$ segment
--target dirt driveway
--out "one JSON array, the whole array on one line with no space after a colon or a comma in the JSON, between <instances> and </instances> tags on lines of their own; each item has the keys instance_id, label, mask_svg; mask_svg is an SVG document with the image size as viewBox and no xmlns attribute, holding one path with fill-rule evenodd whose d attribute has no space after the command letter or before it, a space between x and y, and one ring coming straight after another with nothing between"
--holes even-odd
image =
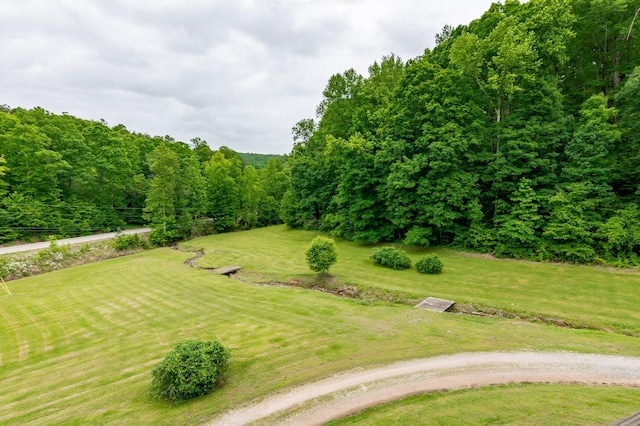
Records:
<instances>
[{"instance_id":1,"label":"dirt driveway","mask_svg":"<svg viewBox=\"0 0 640 426\"><path fill-rule=\"evenodd\" d=\"M562 352L489 352L485 353L466 353L400 362L368 370L352 370L268 397L263 400L229 412L212 421L207 425L242 425L248 423L290 425L316 425L357 412L366 408L414 394L501 384L526 382L545 383L601 384L627 386L640 386L640 358L591 354L582 354Z\"/></svg>"}]
</instances>

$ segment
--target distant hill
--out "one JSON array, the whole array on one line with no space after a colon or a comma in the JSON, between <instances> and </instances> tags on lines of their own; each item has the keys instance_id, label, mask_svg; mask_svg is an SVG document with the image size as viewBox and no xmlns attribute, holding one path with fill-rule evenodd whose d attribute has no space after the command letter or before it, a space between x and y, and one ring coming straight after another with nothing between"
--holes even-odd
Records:
<instances>
[{"instance_id":1,"label":"distant hill","mask_svg":"<svg viewBox=\"0 0 640 426\"><path fill-rule=\"evenodd\" d=\"M238 153L246 165L250 165L257 169L261 169L267 167L268 161L272 158L276 158L280 160L280 161L284 161L284 155L270 154L244 153Z\"/></svg>"}]
</instances>

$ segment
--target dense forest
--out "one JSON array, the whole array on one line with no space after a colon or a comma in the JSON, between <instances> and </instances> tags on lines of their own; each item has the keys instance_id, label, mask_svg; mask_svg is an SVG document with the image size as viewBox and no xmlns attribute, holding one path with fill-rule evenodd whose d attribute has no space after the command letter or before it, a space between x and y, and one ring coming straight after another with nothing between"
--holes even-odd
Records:
<instances>
[{"instance_id":1,"label":"dense forest","mask_svg":"<svg viewBox=\"0 0 640 426\"><path fill-rule=\"evenodd\" d=\"M259 171L251 165L246 165L238 153L224 146L213 152L205 141L195 137L189 145L168 137L154 137L129 131L122 125L110 127L104 122L88 121L65 114L57 115L39 108L28 110L3 106L0 112L0 243L14 240L82 235L93 232L113 230L132 224L150 224L154 229L151 240L158 244L165 244L188 236L280 223L279 207L282 197L288 186L288 176L281 159L273 158Z\"/></svg>"},{"instance_id":2,"label":"dense forest","mask_svg":"<svg viewBox=\"0 0 640 426\"><path fill-rule=\"evenodd\" d=\"M494 5L478 19L459 28L445 27L436 38L436 48L406 62L392 54L371 65L365 78L352 69L330 77L314 118L299 121L293 129L294 145L289 161L291 177L290 188L282 200L283 218L289 226L324 230L336 236L362 242L397 241L419 246L448 245L473 249L505 257L586 263L603 262L621 265L640 265L640 24L638 20L640 0L510 0Z\"/></svg>"}]
</instances>

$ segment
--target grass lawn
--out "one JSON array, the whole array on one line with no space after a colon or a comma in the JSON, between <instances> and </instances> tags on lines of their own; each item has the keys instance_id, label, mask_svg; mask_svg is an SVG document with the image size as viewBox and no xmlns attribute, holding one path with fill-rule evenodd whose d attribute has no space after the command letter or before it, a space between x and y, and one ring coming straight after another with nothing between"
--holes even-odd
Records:
<instances>
[{"instance_id":1,"label":"grass lawn","mask_svg":"<svg viewBox=\"0 0 640 426\"><path fill-rule=\"evenodd\" d=\"M638 339L620 334L555 327L513 320L429 313L409 306L364 302L300 288L262 286L243 283L183 264L192 255L165 248L8 282L14 296L0 295L0 424L199 424L226 410L284 388L316 380L346 369L372 366L404 359L462 352L498 350L559 350L637 355ZM445 272L439 276L425 276L413 271L396 272L371 265L368 246L339 242L339 262L330 270L342 279L359 285L378 286L423 296L431 295L501 306L536 312L551 312L604 324L621 324L633 331L639 315L623 299L624 294L638 302L631 288L638 284L640 275L613 273L597 269L498 261L441 251ZM227 384L210 395L176 406L147 399L151 368L181 339L218 340L233 350ZM217 235L182 244L183 249L204 248L207 255L200 260L201 266L226 266L234 264L284 278L309 274L302 253L316 233L274 227L238 233ZM611 311L594 296L573 298L575 284L596 288L598 283L615 289L608 297L621 305ZM548 277L570 277L578 274L583 278L563 286ZM517 291L500 287L513 279L523 281Z\"/></svg>"},{"instance_id":2,"label":"grass lawn","mask_svg":"<svg viewBox=\"0 0 640 426\"><path fill-rule=\"evenodd\" d=\"M329 271L345 282L367 287L373 287L402 292L420 299L431 296L454 300L460 303L472 303L526 314L541 315L564 319L575 324L613 330L640 336L640 271L629 271L571 265L500 260L474 254L457 252L445 249L429 250L409 247L408 251L413 263L426 253L437 253L444 265L443 273L436 275L421 275L414 269L398 271L374 265L369 258L372 245L340 241L338 262ZM192 248L204 248L207 255L199 261L201 266L221 266L227 264L240 264L251 270L258 270L286 277L295 274L312 274L306 265L304 251L316 233L289 229L282 226L254 230L247 233L224 234L195 240L183 245ZM260 243L267 238L270 244Z\"/></svg>"},{"instance_id":3,"label":"grass lawn","mask_svg":"<svg viewBox=\"0 0 640 426\"><path fill-rule=\"evenodd\" d=\"M446 426L455 424L478 425L516 425L525 426L552 425L575 426L612 424L614 419L623 419L638 411L638 401L640 397L640 389L536 384L489 387L476 389L419 395L368 409L352 416L328 423L329 426L365 425L441 425Z\"/></svg>"}]
</instances>

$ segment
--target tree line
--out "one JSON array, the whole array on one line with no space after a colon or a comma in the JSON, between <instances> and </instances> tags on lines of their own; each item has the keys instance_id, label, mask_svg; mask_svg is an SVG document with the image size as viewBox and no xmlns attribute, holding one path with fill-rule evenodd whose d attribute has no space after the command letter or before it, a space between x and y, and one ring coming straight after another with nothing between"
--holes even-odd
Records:
<instances>
[{"instance_id":1,"label":"tree line","mask_svg":"<svg viewBox=\"0 0 640 426\"><path fill-rule=\"evenodd\" d=\"M0 242L49 236L72 236L115 229L132 224L150 224L154 229L152 240L161 245L196 234L226 231L280 223L280 201L288 185L288 173L281 158L272 158L262 170L245 164L240 155L227 147L212 151L205 141L195 137L189 144L175 140L169 136L156 137L129 131L122 125L111 127L104 121L89 121L66 114L57 115L40 108L28 110L1 106L0 114Z\"/></svg>"},{"instance_id":2,"label":"tree line","mask_svg":"<svg viewBox=\"0 0 640 426\"><path fill-rule=\"evenodd\" d=\"M480 18L457 28L446 26L436 38L436 48L406 62L392 54L371 65L365 78L352 69L330 77L314 119L301 120L293 128L294 146L289 159L291 182L282 202L283 218L289 226L324 230L336 236L362 242L397 241L419 246L450 245L493 253L497 256L585 263L598 261L623 265L640 265L640 37L640 24L633 28L640 6L639 0L531 0L525 3L511 0L493 4Z\"/></svg>"},{"instance_id":3,"label":"tree line","mask_svg":"<svg viewBox=\"0 0 640 426\"><path fill-rule=\"evenodd\" d=\"M290 226L324 230L336 236L362 242L397 241L420 246L449 245L518 258L579 262L599 261L623 265L640 265L640 39L634 26L640 7L640 0L511 0L494 4L480 18L457 28L446 26L436 37L436 48L405 62L392 54L371 65L365 78L352 69L330 77L314 119L301 120L293 128L294 147L286 160L271 158L263 170L246 164L239 154L224 146L214 151L199 137L188 143L129 131L124 126L80 119L67 114L57 115L40 108L28 110L0 105L0 242L45 235L72 236L134 224L152 224L154 243L165 244L190 236L285 222Z\"/></svg>"}]
</instances>

